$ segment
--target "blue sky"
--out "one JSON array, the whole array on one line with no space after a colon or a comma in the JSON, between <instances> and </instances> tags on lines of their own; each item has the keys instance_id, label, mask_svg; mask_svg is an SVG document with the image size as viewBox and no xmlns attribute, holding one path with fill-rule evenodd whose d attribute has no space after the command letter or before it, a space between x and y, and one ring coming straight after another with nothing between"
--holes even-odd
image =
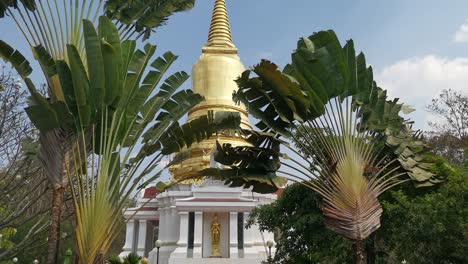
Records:
<instances>
[{"instance_id":1,"label":"blue sky","mask_svg":"<svg viewBox=\"0 0 468 264\"><path fill-rule=\"evenodd\" d=\"M401 98L405 102L415 107L417 112L411 116L416 119L417 127L422 128L428 119L433 118L424 111L424 105L442 89L451 88L468 92L468 14L468 1L464 0L394 0L390 1L364 0L329 0L325 1L307 0L227 0L234 42L239 49L239 54L246 67L256 64L262 58L270 59L283 67L287 63L299 37L309 35L319 30L334 29L342 42L351 38L355 41L356 48L366 54L368 63L373 65L376 79L383 88L389 90L390 95ZM200 55L201 47L205 44L214 0L197 0L196 6L193 10L173 16L165 27L161 28L149 41L158 45L160 54L164 51L170 50L181 56L173 69L190 71L192 65ZM11 21L4 19L0 21L0 38L15 46L30 57L30 53L23 38ZM38 82L42 81L38 72L32 77ZM461 37L455 38L456 31L461 29ZM465 22L467 25L464 33L462 26ZM186 87L190 87L190 82L186 82Z\"/></svg>"}]
</instances>

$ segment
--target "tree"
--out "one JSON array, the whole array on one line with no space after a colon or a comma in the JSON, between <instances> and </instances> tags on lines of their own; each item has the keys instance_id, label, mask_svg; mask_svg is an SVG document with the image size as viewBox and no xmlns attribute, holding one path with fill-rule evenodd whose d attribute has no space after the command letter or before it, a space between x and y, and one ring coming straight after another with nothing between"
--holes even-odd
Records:
<instances>
[{"instance_id":1,"label":"tree","mask_svg":"<svg viewBox=\"0 0 468 264\"><path fill-rule=\"evenodd\" d=\"M466 223L468 212L466 205L468 201L468 174L466 170L460 170L449 164L444 159L437 158L435 164L435 170L437 174L442 175L446 180L442 183L431 188L416 189L407 184L389 192L383 198L382 202L384 209L382 228L375 233L375 243L377 250L381 252L378 263L390 263L405 260L409 263L426 263L430 264L447 263L453 263L460 264L468 261L466 253L468 249L468 227Z\"/></svg>"},{"instance_id":2,"label":"tree","mask_svg":"<svg viewBox=\"0 0 468 264\"><path fill-rule=\"evenodd\" d=\"M438 158L435 164L437 174L447 179L442 184L429 188L416 188L410 183L403 184L385 193L380 199L384 210L382 217L382 226L370 238L366 246L366 253L369 263L401 263L404 259L409 263L465 263L467 259L464 253L468 249L466 220L468 212L465 207L468 188L467 182L468 178L466 174L449 165L442 159ZM258 223L261 230L279 233L275 263L347 263L351 262L352 253L349 249L349 242L336 234L325 228L322 215L320 210L322 202L318 194L308 191L307 187L297 183L285 188L281 195L275 203L254 209L249 220L249 224Z\"/></svg>"},{"instance_id":3,"label":"tree","mask_svg":"<svg viewBox=\"0 0 468 264\"><path fill-rule=\"evenodd\" d=\"M31 243L41 238L45 230L47 219L44 214L48 209L48 192L47 179L33 158L27 155L28 149L25 143L37 134L22 109L25 105L25 92L20 81L3 65L0 74L0 193L0 232L3 236L0 240L0 259L6 258L31 246Z\"/></svg>"},{"instance_id":4,"label":"tree","mask_svg":"<svg viewBox=\"0 0 468 264\"><path fill-rule=\"evenodd\" d=\"M281 71L272 62L264 61L244 73L237 81L239 89L234 95L235 101L245 104L252 115L261 121L255 126L262 131L245 131L246 139L253 146L235 147L228 145L219 146L214 159L229 168L217 170L207 175L224 176L232 186L253 186L258 189L276 189L275 177L279 175L301 182L312 190L319 193L323 200L322 209L326 227L353 241L356 263L366 263L363 241L379 228L382 209L377 197L396 184L410 180L419 186L430 185L440 181L431 170L432 165L426 157L427 150L422 141L419 133L412 131L411 124L399 115L400 111L409 112L408 107L387 98L386 91L377 86L373 80L372 67L367 67L363 53L356 56L353 41L349 41L342 47L333 31L322 31L300 40L297 49L292 55L292 62ZM307 154L301 153L292 143L300 146ZM280 146L288 150L280 153Z\"/></svg>"},{"instance_id":5,"label":"tree","mask_svg":"<svg viewBox=\"0 0 468 264\"><path fill-rule=\"evenodd\" d=\"M6 15L12 17L33 50L34 56L39 62L47 81L48 99L38 93L33 83L28 77L32 70L22 53L13 49L4 42L0 40L0 56L11 62L25 82L32 97L31 104L26 110L30 118L39 131L40 148L38 154L45 172L53 188L53 199L51 213L51 222L49 236L48 263L55 263L57 258L60 221L62 216L64 196L69 180L68 174L75 175L76 171L66 171L73 166L73 151L79 149L80 137L90 137L92 132L88 131L83 135L78 134L82 127L91 127L97 119L93 111L100 107L94 102L104 90L101 76L107 70L106 85L120 87L121 74L118 62L114 61L105 68L94 68L89 72L85 72L79 61L87 62L89 58L97 59L91 54L85 57L84 48L83 20L90 19L94 24L99 15L103 1L75 1L71 6L33 0L29 1L0 1L0 18ZM190 9L193 5L193 0L179 1L176 6L170 5L169 1L155 1L151 3L139 1L109 1L109 6L131 17L130 21L121 22L121 25L127 24L131 27L119 27L127 32L140 31L143 25L148 35L152 27L161 25L161 23L152 24L154 19L163 21L174 12ZM145 21L137 20L137 24L133 25L134 15L146 10L149 4L166 2L166 4L151 5L150 12L145 12ZM75 73L73 81L68 78L58 79L59 70L69 71L62 74ZM111 88L112 94L106 94L106 103L110 104L109 100L115 99L118 89ZM91 145L81 148L85 153L80 153L83 162L91 151ZM89 76L93 85L100 86L90 90L88 84L82 81ZM124 15L112 16L118 24L120 19L129 19ZM111 49L114 39L107 39ZM165 9L157 12L155 6ZM58 68L54 65L57 62L62 66ZM67 45L74 46L70 50ZM73 83L75 90L70 87ZM106 54L114 51L108 50Z\"/></svg>"},{"instance_id":6,"label":"tree","mask_svg":"<svg viewBox=\"0 0 468 264\"><path fill-rule=\"evenodd\" d=\"M460 92L449 89L441 92L438 97L432 100L431 104L427 106L427 110L436 116L436 118L441 120L427 122L432 129L432 131L426 132L429 144L431 145L435 153L446 158L451 162L459 166L461 166L468 162L465 151L466 153L468 150L468 96Z\"/></svg>"},{"instance_id":7,"label":"tree","mask_svg":"<svg viewBox=\"0 0 468 264\"><path fill-rule=\"evenodd\" d=\"M347 240L325 227L321 210L321 198L317 193L309 191L308 187L297 183L286 187L278 198L278 200L271 204L258 207L251 212L247 227L255 223L259 226L260 230L276 233L276 251L274 259L274 263L291 263L300 264L323 263L348 263L352 262L351 243Z\"/></svg>"},{"instance_id":8,"label":"tree","mask_svg":"<svg viewBox=\"0 0 468 264\"><path fill-rule=\"evenodd\" d=\"M158 86L169 67L178 58L169 52L154 60L155 46L148 44L141 50L136 49L136 42L131 40L121 41L117 29L107 17L101 16L97 30L89 20L83 20L84 43L86 63L80 58L75 45L67 45L68 62L61 60L54 60L42 46L34 48L42 65L46 65L51 74L50 78L56 78L65 87L63 101L46 100L35 93L34 87L27 78L28 71L20 68L28 62L11 60L30 86L30 92L36 95L35 116L28 112L35 125L45 134L58 129L74 136L66 152L66 163L61 165L63 175L67 177L72 194L76 215L75 233L79 263L102 263L111 243L123 225L119 216L130 195L157 179L165 167L158 169L158 165L163 156L178 151L181 147L210 137L216 130L240 126L240 117L234 113L220 113L200 117L182 126L177 121L193 107L204 99L190 90L176 91L189 76L184 72L177 72L168 77L160 87ZM14 58L16 51L4 44L6 51L3 56L9 59ZM224 123L223 114L228 122ZM55 150L50 153L61 153Z\"/></svg>"}]
</instances>

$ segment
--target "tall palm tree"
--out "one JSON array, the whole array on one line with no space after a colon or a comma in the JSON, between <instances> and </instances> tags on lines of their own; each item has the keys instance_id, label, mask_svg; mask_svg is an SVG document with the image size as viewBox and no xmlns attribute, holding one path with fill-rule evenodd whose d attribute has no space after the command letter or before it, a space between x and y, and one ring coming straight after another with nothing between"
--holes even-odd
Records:
<instances>
[{"instance_id":1,"label":"tall palm tree","mask_svg":"<svg viewBox=\"0 0 468 264\"><path fill-rule=\"evenodd\" d=\"M379 227L382 208L377 197L391 187L403 181L411 180L418 186L430 185L438 181L431 169L432 164L426 157L426 149L418 133L411 130L411 122L400 116L400 111L409 112L409 108L395 100L389 100L385 92L373 81L372 68L367 67L363 53L356 56L352 39L342 47L333 31L322 31L299 41L297 49L292 55L292 62L280 71L277 65L265 60L245 72L237 81L240 89L234 94L234 99L245 104L252 115L260 121L255 126L261 131L243 131L251 147L233 147L229 145L219 145L214 159L227 167L223 169L207 169L205 173L224 179L233 186L252 186L261 191L272 191L278 187L277 177L280 176L300 182L321 195L323 199L322 209L327 227L353 241L355 246L356 263L365 263L362 244L363 240Z\"/></svg>"},{"instance_id":2,"label":"tall palm tree","mask_svg":"<svg viewBox=\"0 0 468 264\"><path fill-rule=\"evenodd\" d=\"M85 47L86 36L81 28L89 28L89 24L95 24L105 1L84 0L86 1L18 1L0 0L0 17L8 16L13 19L31 47L34 57L38 60L48 84L48 99L40 94L29 77L32 70L29 63L20 52L16 51L3 41L0 42L0 53L3 58L12 63L25 82L31 94L31 104L26 110L33 123L40 131L39 141L41 145L39 156L53 189L53 202L51 212L51 224L48 243L48 263L56 263L60 222L65 190L68 183L68 174L75 175L78 169L74 166L73 153L78 151L84 161L93 148L88 139L93 137L93 126L102 117L97 114L101 107L100 103L115 107L115 102L123 88L120 81L127 75L119 62L120 56L114 57L110 48L119 48L113 45L119 40L115 33L98 36L106 38L109 45L104 46L103 56L99 57L95 54L97 48ZM154 23L153 18L164 21L171 13L190 9L195 1L152 1L166 4L148 6L140 2L138 6L133 5L134 1L108 1L110 6L129 15L136 15L143 11L147 20L141 21L134 16L131 21L118 22L124 16L112 16L116 23L130 24L130 28L121 27L121 32L137 32L143 27L147 32L163 23ZM179 3L171 6L169 2ZM98 59L101 63L93 64ZM87 141L87 145L79 146ZM86 48L91 49L85 54ZM108 8L105 12L111 14ZM70 75L74 78L64 78ZM182 74L181 79L187 78ZM109 26L109 22L102 25ZM103 67L104 62L107 67Z\"/></svg>"},{"instance_id":3,"label":"tall palm tree","mask_svg":"<svg viewBox=\"0 0 468 264\"><path fill-rule=\"evenodd\" d=\"M135 190L143 189L157 178L167 166L160 165L163 157L176 151L165 148L168 135L181 131L189 132L187 137L180 136L178 142L187 145L207 137L209 133L218 126L225 126L224 118L216 119L212 116L203 116L180 127L177 121L193 107L204 99L190 90L176 91L189 76L184 72L179 72L169 76L161 86L159 84L169 67L177 57L169 52L153 60L156 47L148 44L141 50L136 50L136 42L128 40L121 41L116 28L107 17L101 17L96 31L89 20L84 22L85 48L88 60L87 68L79 61L80 67L90 72L94 69L104 68L104 86L94 86L93 79L74 71L65 69L59 73L59 79L73 81L77 76L82 82L90 84L90 88L105 87L101 97L95 100L99 107L96 111L97 122L88 127L82 127L79 132L82 150L72 150L73 162L72 169L67 168L69 182L76 181L71 187L76 211L77 225L76 229L77 245L80 263L103 263L103 259L109 247L123 225L121 220L118 216L131 196L135 194ZM91 146L92 152L86 164L86 169L82 169L82 163L88 156L81 153L87 153L86 146ZM122 73L123 79L115 81L114 65L121 65L115 70ZM233 127L238 126L241 118L229 115ZM92 130L90 139L85 136L90 128ZM72 179L73 173L79 171L76 179ZM111 89L117 88L119 92L113 93ZM67 49L74 51L74 47L70 45ZM111 93L112 97L106 98Z\"/></svg>"}]
</instances>

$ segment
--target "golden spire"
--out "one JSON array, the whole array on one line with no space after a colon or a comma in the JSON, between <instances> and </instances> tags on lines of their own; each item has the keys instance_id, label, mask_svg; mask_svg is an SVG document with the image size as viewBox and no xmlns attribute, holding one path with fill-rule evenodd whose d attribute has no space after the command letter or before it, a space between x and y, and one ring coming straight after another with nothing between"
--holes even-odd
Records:
<instances>
[{"instance_id":1,"label":"golden spire","mask_svg":"<svg viewBox=\"0 0 468 264\"><path fill-rule=\"evenodd\" d=\"M229 49L236 48L232 41L232 39L229 21L226 4L225 0L215 0L215 3L212 15L209 33L208 36L208 42L204 47L225 48L231 48Z\"/></svg>"}]
</instances>

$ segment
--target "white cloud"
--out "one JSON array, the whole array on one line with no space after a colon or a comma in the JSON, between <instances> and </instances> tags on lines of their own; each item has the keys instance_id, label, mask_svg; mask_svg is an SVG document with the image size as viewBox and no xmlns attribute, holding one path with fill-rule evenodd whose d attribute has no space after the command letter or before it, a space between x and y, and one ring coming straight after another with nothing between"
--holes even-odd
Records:
<instances>
[{"instance_id":1,"label":"white cloud","mask_svg":"<svg viewBox=\"0 0 468 264\"><path fill-rule=\"evenodd\" d=\"M468 19L467 19L464 24L461 25L457 31L454 36L454 42L468 42Z\"/></svg>"},{"instance_id":2,"label":"white cloud","mask_svg":"<svg viewBox=\"0 0 468 264\"><path fill-rule=\"evenodd\" d=\"M451 89L461 91L468 92L468 58L459 58L449 59L433 55L429 55L424 57L418 57L399 61L385 68L380 72L377 73L375 78L379 86L387 90L390 97L396 97L401 98L401 102L403 102L414 107L418 111L410 117L417 122L417 127L422 128L426 125L429 120L435 118L425 111L425 107L444 89Z\"/></svg>"}]
</instances>

